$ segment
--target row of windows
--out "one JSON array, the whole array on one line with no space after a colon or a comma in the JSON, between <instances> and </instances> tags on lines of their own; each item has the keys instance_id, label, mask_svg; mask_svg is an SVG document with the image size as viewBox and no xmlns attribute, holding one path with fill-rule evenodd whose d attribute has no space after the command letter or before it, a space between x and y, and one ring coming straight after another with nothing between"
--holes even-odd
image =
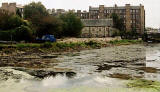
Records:
<instances>
[{"instance_id":1,"label":"row of windows","mask_svg":"<svg viewBox=\"0 0 160 92\"><path fill-rule=\"evenodd\" d=\"M133 13L139 13L141 11L138 9L131 9L130 12Z\"/></svg>"},{"instance_id":2,"label":"row of windows","mask_svg":"<svg viewBox=\"0 0 160 92\"><path fill-rule=\"evenodd\" d=\"M113 12L118 13L125 13L126 11L125 9L121 9L113 10L115 9L111 9L107 10L104 10L104 13L115 13ZM138 9L132 9L131 8L130 13L139 13L141 11ZM93 10L91 11L89 12L91 13L99 13L99 10Z\"/></svg>"},{"instance_id":3,"label":"row of windows","mask_svg":"<svg viewBox=\"0 0 160 92\"><path fill-rule=\"evenodd\" d=\"M118 13L123 13L121 14L125 13L125 10L104 10L104 13L115 13L113 12ZM95 13L99 13L99 10L93 10L89 12L93 14Z\"/></svg>"}]
</instances>

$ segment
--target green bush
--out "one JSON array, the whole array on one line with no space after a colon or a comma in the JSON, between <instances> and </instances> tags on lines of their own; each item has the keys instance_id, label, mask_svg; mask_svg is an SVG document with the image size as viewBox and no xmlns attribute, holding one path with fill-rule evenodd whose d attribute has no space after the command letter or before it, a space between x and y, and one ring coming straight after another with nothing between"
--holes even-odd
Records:
<instances>
[{"instance_id":1,"label":"green bush","mask_svg":"<svg viewBox=\"0 0 160 92\"><path fill-rule=\"evenodd\" d=\"M51 48L53 46L51 42L46 42L40 45L42 46L40 47L45 48Z\"/></svg>"},{"instance_id":2,"label":"green bush","mask_svg":"<svg viewBox=\"0 0 160 92\"><path fill-rule=\"evenodd\" d=\"M121 31L120 35L121 33L121 38L124 39L130 39L130 40L134 39L138 39L138 35L140 35L135 31L137 30L134 30L130 31L126 31L128 32L124 31Z\"/></svg>"},{"instance_id":3,"label":"green bush","mask_svg":"<svg viewBox=\"0 0 160 92\"><path fill-rule=\"evenodd\" d=\"M88 46L94 47L93 48L97 47L101 47L101 43L99 43L95 41L88 41L90 42L86 42L84 43Z\"/></svg>"},{"instance_id":4,"label":"green bush","mask_svg":"<svg viewBox=\"0 0 160 92\"><path fill-rule=\"evenodd\" d=\"M11 31L13 30L8 30L10 31L0 31L0 40L10 41L11 39Z\"/></svg>"},{"instance_id":5,"label":"green bush","mask_svg":"<svg viewBox=\"0 0 160 92\"><path fill-rule=\"evenodd\" d=\"M14 34L14 39L17 41L22 41L23 40L28 42L32 41L33 37L33 35L32 37L33 32L29 27L22 25L20 27L16 28L13 34Z\"/></svg>"},{"instance_id":6,"label":"green bush","mask_svg":"<svg viewBox=\"0 0 160 92\"><path fill-rule=\"evenodd\" d=\"M24 22L23 19L17 16L14 15L12 16L8 19L8 29L13 29L17 27L21 27L19 26L23 25Z\"/></svg>"}]
</instances>

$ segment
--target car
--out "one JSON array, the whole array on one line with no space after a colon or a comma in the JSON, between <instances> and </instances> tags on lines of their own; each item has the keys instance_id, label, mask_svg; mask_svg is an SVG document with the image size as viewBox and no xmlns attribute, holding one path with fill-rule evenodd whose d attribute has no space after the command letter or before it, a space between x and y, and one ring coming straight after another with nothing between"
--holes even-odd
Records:
<instances>
[{"instance_id":1,"label":"car","mask_svg":"<svg viewBox=\"0 0 160 92\"><path fill-rule=\"evenodd\" d=\"M54 35L43 35L42 38L38 38L37 36L36 41L38 42L56 42L56 37L55 39Z\"/></svg>"}]
</instances>

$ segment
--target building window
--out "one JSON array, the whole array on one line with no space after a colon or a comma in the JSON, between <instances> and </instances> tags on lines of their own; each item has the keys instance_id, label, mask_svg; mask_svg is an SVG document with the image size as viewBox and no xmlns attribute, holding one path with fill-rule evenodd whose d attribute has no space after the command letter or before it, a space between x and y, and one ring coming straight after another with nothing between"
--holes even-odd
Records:
<instances>
[{"instance_id":1,"label":"building window","mask_svg":"<svg viewBox=\"0 0 160 92\"><path fill-rule=\"evenodd\" d=\"M136 10L136 13L139 13L139 10Z\"/></svg>"}]
</instances>

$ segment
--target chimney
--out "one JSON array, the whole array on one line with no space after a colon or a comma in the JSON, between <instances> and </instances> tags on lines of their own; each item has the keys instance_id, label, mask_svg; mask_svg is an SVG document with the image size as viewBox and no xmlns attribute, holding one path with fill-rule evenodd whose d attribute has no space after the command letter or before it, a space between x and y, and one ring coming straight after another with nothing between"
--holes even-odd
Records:
<instances>
[{"instance_id":1,"label":"chimney","mask_svg":"<svg viewBox=\"0 0 160 92\"><path fill-rule=\"evenodd\" d=\"M130 6L130 4L126 4L126 6Z\"/></svg>"}]
</instances>

